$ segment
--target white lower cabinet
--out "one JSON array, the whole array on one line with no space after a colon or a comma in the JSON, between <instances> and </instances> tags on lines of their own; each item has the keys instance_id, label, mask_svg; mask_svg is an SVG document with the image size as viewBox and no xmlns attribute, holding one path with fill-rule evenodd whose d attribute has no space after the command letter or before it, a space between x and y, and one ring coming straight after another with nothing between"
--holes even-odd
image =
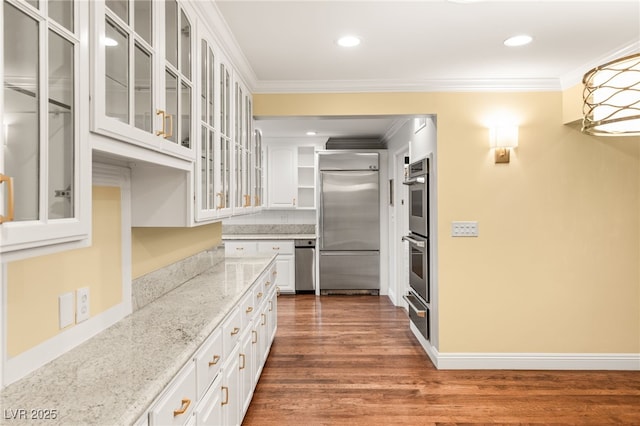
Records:
<instances>
[{"instance_id":1,"label":"white lower cabinet","mask_svg":"<svg viewBox=\"0 0 640 426\"><path fill-rule=\"evenodd\" d=\"M223 392L222 391L222 376L218 375L197 406L195 416L197 425L210 426L219 426L223 424L222 419L223 408L222 403Z\"/></svg>"},{"instance_id":2,"label":"white lower cabinet","mask_svg":"<svg viewBox=\"0 0 640 426\"><path fill-rule=\"evenodd\" d=\"M186 365L165 390L150 412L150 425L169 425L174 426L181 425L185 425L189 419L195 407L196 395L196 380L195 363L191 362Z\"/></svg>"},{"instance_id":3,"label":"white lower cabinet","mask_svg":"<svg viewBox=\"0 0 640 426\"><path fill-rule=\"evenodd\" d=\"M151 406L148 412L142 419L148 418L149 426L162 425L204 425L227 426L240 425L249 406L258 380L275 335L276 307L277 299L274 279L277 274L277 266L274 261L263 272L237 303L229 311L219 326L214 330Z\"/></svg>"},{"instance_id":4,"label":"white lower cabinet","mask_svg":"<svg viewBox=\"0 0 640 426\"><path fill-rule=\"evenodd\" d=\"M244 256L259 253L277 253L278 255L276 262L278 270L278 288L281 293L290 294L295 294L295 248L293 240L225 240L225 254L228 256Z\"/></svg>"}]
</instances>

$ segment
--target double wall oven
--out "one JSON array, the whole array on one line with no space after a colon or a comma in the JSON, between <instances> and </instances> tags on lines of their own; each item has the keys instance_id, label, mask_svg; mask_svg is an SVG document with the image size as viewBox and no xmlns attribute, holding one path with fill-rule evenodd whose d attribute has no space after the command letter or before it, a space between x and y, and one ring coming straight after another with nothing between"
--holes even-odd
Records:
<instances>
[{"instance_id":1,"label":"double wall oven","mask_svg":"<svg viewBox=\"0 0 640 426\"><path fill-rule=\"evenodd\" d=\"M409 243L409 292L402 297L408 302L410 320L425 339L430 341L430 289L429 240L428 236L429 224L429 159L427 158L409 165L409 171L408 180L404 182L409 188L409 235L402 238Z\"/></svg>"}]
</instances>

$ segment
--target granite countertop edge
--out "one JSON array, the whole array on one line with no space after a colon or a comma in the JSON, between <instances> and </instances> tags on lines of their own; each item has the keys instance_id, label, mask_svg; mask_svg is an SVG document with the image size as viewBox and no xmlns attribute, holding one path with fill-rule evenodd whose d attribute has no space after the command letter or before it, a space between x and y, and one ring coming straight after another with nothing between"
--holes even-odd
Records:
<instances>
[{"instance_id":1,"label":"granite countertop edge","mask_svg":"<svg viewBox=\"0 0 640 426\"><path fill-rule=\"evenodd\" d=\"M222 234L222 241L241 240L284 240L307 239L316 239L318 235L314 234L279 234L276 233L272 234Z\"/></svg>"},{"instance_id":2,"label":"granite countertop edge","mask_svg":"<svg viewBox=\"0 0 640 426\"><path fill-rule=\"evenodd\" d=\"M20 380L8 386L0 392L0 405L5 410L48 408L57 410L58 418L47 424L133 424L140 418L175 376L193 356L209 335L223 320L275 257L270 254L247 257L230 257L125 318ZM0 424L28 424L29 418L12 420L0 419Z\"/></svg>"}]
</instances>

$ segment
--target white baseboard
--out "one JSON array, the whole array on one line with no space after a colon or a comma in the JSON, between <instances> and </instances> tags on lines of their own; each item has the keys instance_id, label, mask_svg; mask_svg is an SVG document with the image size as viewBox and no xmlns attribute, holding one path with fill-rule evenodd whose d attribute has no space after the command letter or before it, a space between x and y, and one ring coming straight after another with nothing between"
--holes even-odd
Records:
<instances>
[{"instance_id":1,"label":"white baseboard","mask_svg":"<svg viewBox=\"0 0 640 426\"><path fill-rule=\"evenodd\" d=\"M11 384L84 342L117 322L128 314L127 309L124 303L120 303L104 312L66 330L46 341L14 357L7 359L4 365L4 386Z\"/></svg>"},{"instance_id":2,"label":"white baseboard","mask_svg":"<svg viewBox=\"0 0 640 426\"><path fill-rule=\"evenodd\" d=\"M466 369L473 370L491 369L500 370L607 370L640 371L640 353L442 353L432 346L417 330L414 325L410 322L411 330L423 347L437 369L446 370Z\"/></svg>"}]
</instances>

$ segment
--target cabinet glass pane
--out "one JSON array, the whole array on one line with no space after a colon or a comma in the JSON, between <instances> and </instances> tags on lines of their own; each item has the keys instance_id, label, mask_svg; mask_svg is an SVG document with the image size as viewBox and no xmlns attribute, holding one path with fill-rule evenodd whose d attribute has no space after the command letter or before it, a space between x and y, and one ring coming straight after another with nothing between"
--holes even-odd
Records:
<instances>
[{"instance_id":1,"label":"cabinet glass pane","mask_svg":"<svg viewBox=\"0 0 640 426\"><path fill-rule=\"evenodd\" d=\"M75 113L74 100L74 46L68 41L50 30L49 35L49 74L48 78L49 86L48 119L48 161L49 165L48 176L48 215L50 219L70 218L74 216L74 117Z\"/></svg>"},{"instance_id":2,"label":"cabinet glass pane","mask_svg":"<svg viewBox=\"0 0 640 426\"><path fill-rule=\"evenodd\" d=\"M4 23L3 27L4 47L4 113L3 122L5 126L4 173L14 178L15 208L15 221L34 220L39 219L39 161L40 157L39 140L39 97L38 70L39 66L38 23L4 1Z\"/></svg>"},{"instance_id":3,"label":"cabinet glass pane","mask_svg":"<svg viewBox=\"0 0 640 426\"><path fill-rule=\"evenodd\" d=\"M230 205L229 201L229 188L231 175L230 170L231 163L230 162L230 144L228 139L221 137L220 140L220 191L222 198L222 202L220 208L228 207Z\"/></svg>"},{"instance_id":4,"label":"cabinet glass pane","mask_svg":"<svg viewBox=\"0 0 640 426\"><path fill-rule=\"evenodd\" d=\"M38 8L39 6L39 1L37 0L27 0L27 3L31 4L33 7Z\"/></svg>"},{"instance_id":5,"label":"cabinet glass pane","mask_svg":"<svg viewBox=\"0 0 640 426\"><path fill-rule=\"evenodd\" d=\"M152 45L152 0L134 0L134 6L135 32L148 43Z\"/></svg>"},{"instance_id":6,"label":"cabinet glass pane","mask_svg":"<svg viewBox=\"0 0 640 426\"><path fill-rule=\"evenodd\" d=\"M181 57L180 70L185 77L190 80L191 78L191 25L183 11L181 11L180 28L180 44L181 42L180 51Z\"/></svg>"},{"instance_id":7,"label":"cabinet glass pane","mask_svg":"<svg viewBox=\"0 0 640 426\"><path fill-rule=\"evenodd\" d=\"M152 103L152 56L137 43L135 44L134 61L135 68L134 75L134 97L135 127L149 132L153 132L153 121L154 117Z\"/></svg>"},{"instance_id":8,"label":"cabinet glass pane","mask_svg":"<svg viewBox=\"0 0 640 426\"><path fill-rule=\"evenodd\" d=\"M128 6L129 0L106 0L106 6L120 18L125 22L129 24L128 13Z\"/></svg>"},{"instance_id":9,"label":"cabinet glass pane","mask_svg":"<svg viewBox=\"0 0 640 426\"><path fill-rule=\"evenodd\" d=\"M181 113L180 132L180 142L183 147L190 148L191 146L190 140L191 130L191 88L183 82L181 85L181 98L180 109Z\"/></svg>"},{"instance_id":10,"label":"cabinet glass pane","mask_svg":"<svg viewBox=\"0 0 640 426\"><path fill-rule=\"evenodd\" d=\"M176 0L167 0L165 3L165 55L168 62L177 68L178 66L178 33L177 14L178 8Z\"/></svg>"},{"instance_id":11,"label":"cabinet glass pane","mask_svg":"<svg viewBox=\"0 0 640 426\"><path fill-rule=\"evenodd\" d=\"M208 153L207 170L208 189L207 192L210 200L208 208L212 210L215 206L213 205L214 199L213 195L214 189L214 167L215 163L214 152L214 146L215 136L213 131L210 131L209 134L207 150Z\"/></svg>"},{"instance_id":12,"label":"cabinet glass pane","mask_svg":"<svg viewBox=\"0 0 640 426\"><path fill-rule=\"evenodd\" d=\"M208 66L208 46L206 40L201 40L201 79L200 83L201 91L200 89L201 97L201 121L206 122L208 113L207 108L208 102L207 97L209 92L207 88Z\"/></svg>"},{"instance_id":13,"label":"cabinet glass pane","mask_svg":"<svg viewBox=\"0 0 640 426\"><path fill-rule=\"evenodd\" d=\"M167 120L170 123L165 123L166 127L166 139L176 143L177 140L176 132L173 126L179 124L172 121L177 118L178 106L178 79L174 74L167 70L166 69L165 78L165 91L166 113L168 115Z\"/></svg>"},{"instance_id":14,"label":"cabinet glass pane","mask_svg":"<svg viewBox=\"0 0 640 426\"><path fill-rule=\"evenodd\" d=\"M201 195L200 197L202 209L206 210L211 208L210 205L210 200L208 196L207 197L208 191L208 177L207 173L209 154L207 150L208 131L206 127L202 126L201 129L201 165L200 169L201 185Z\"/></svg>"},{"instance_id":15,"label":"cabinet glass pane","mask_svg":"<svg viewBox=\"0 0 640 426\"><path fill-rule=\"evenodd\" d=\"M51 18L72 32L74 31L73 22L73 8L74 4L73 0L50 0L48 3L48 9L49 17Z\"/></svg>"},{"instance_id":16,"label":"cabinet glass pane","mask_svg":"<svg viewBox=\"0 0 640 426\"><path fill-rule=\"evenodd\" d=\"M209 90L208 100L209 104L208 108L209 112L209 125L214 127L214 107L215 85L215 77L214 56L213 51L209 48L209 84L208 86Z\"/></svg>"},{"instance_id":17,"label":"cabinet glass pane","mask_svg":"<svg viewBox=\"0 0 640 426\"><path fill-rule=\"evenodd\" d=\"M106 115L117 119L125 123L129 123L129 101L128 97L129 91L129 50L128 35L114 23L110 19L106 19L106 36L107 42L105 48L105 107Z\"/></svg>"}]
</instances>

